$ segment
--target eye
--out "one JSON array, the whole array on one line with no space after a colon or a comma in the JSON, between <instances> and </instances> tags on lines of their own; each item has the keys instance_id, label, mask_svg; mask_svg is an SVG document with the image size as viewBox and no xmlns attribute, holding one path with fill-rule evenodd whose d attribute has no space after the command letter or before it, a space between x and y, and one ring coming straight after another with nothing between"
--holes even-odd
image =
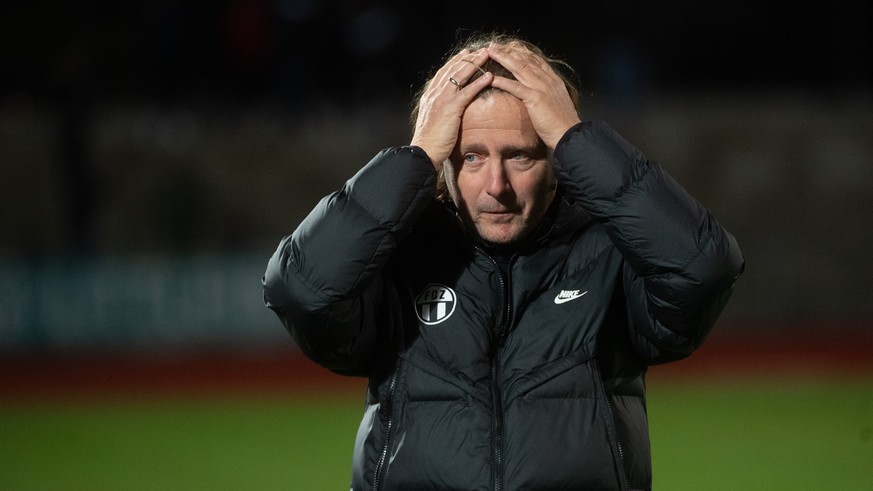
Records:
<instances>
[{"instance_id":1,"label":"eye","mask_svg":"<svg viewBox=\"0 0 873 491\"><path fill-rule=\"evenodd\" d=\"M463 161L464 165L471 166L476 166L481 164L484 162L484 158L479 154L472 153L468 153L463 155Z\"/></svg>"},{"instance_id":2,"label":"eye","mask_svg":"<svg viewBox=\"0 0 873 491\"><path fill-rule=\"evenodd\" d=\"M512 164L513 167L518 169L523 170L527 169L533 166L537 162L530 153L520 150L518 151L514 151L510 153L508 157L507 162Z\"/></svg>"}]
</instances>

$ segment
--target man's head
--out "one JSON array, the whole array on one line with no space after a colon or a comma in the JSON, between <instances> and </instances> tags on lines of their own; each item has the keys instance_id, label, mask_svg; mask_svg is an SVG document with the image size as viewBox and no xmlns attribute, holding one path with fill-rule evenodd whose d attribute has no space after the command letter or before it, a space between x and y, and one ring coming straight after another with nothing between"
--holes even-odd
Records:
<instances>
[{"instance_id":1,"label":"man's head","mask_svg":"<svg viewBox=\"0 0 873 491\"><path fill-rule=\"evenodd\" d=\"M455 148L449 160L443 163L438 186L438 197L455 202L462 220L486 242L495 245L511 244L527 237L538 226L555 196L557 184L552 167L550 152L537 133L522 101L505 91L488 86L466 107L462 119ZM466 48L472 52L495 45L524 49L551 65L561 77L578 111L578 92L565 74L566 65L545 55L539 48L523 40L498 34L476 36L458 47L455 54ZM469 84L486 72L509 79L516 80L512 72L493 59L488 59L479 71L468 80ZM412 118L415 122L419 108L417 104Z\"/></svg>"}]
</instances>

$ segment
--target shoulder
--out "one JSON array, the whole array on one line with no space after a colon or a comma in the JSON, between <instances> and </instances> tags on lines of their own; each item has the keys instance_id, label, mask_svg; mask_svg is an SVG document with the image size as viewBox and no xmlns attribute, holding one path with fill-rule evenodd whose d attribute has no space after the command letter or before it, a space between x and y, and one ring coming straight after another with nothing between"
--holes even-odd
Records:
<instances>
[{"instance_id":1,"label":"shoulder","mask_svg":"<svg viewBox=\"0 0 873 491\"><path fill-rule=\"evenodd\" d=\"M620 257L603 224L591 218L580 205L569 201L565 197L549 236L549 247L564 248L567 256L567 262L580 264L615 253L616 257Z\"/></svg>"}]
</instances>

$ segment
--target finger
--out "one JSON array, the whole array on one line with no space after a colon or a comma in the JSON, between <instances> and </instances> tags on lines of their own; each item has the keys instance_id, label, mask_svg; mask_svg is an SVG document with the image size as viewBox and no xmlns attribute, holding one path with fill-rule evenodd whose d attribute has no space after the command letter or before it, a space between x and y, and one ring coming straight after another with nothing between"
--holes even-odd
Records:
<instances>
[{"instance_id":1,"label":"finger","mask_svg":"<svg viewBox=\"0 0 873 491\"><path fill-rule=\"evenodd\" d=\"M430 81L429 89L434 90L439 87L443 87L447 81L458 62L458 61L469 54L469 50L465 49L455 54L440 67L433 76Z\"/></svg>"},{"instance_id":2,"label":"finger","mask_svg":"<svg viewBox=\"0 0 873 491\"><path fill-rule=\"evenodd\" d=\"M539 56L522 46L515 46L493 45L487 49L490 57L499 63L512 73L519 81L526 85L536 84L537 81L548 81L556 75L549 64Z\"/></svg>"},{"instance_id":3,"label":"finger","mask_svg":"<svg viewBox=\"0 0 873 491\"><path fill-rule=\"evenodd\" d=\"M531 56L522 52L520 47L511 47L507 45L492 45L487 48L489 56L502 65L516 76L525 70L531 62Z\"/></svg>"},{"instance_id":4,"label":"finger","mask_svg":"<svg viewBox=\"0 0 873 491\"><path fill-rule=\"evenodd\" d=\"M469 50L465 48L455 54L447 60L444 64L437 72L436 76L442 76L460 60L469 55Z\"/></svg>"},{"instance_id":5,"label":"finger","mask_svg":"<svg viewBox=\"0 0 873 491\"><path fill-rule=\"evenodd\" d=\"M494 78L493 74L489 72L485 72L484 74L471 82L465 85L460 89L459 94L461 96L459 102L465 107L469 105L478 95L483 90L487 87L492 84Z\"/></svg>"},{"instance_id":6,"label":"finger","mask_svg":"<svg viewBox=\"0 0 873 491\"><path fill-rule=\"evenodd\" d=\"M524 100L526 95L528 95L532 89L519 81L504 77L495 76L491 84L492 87L505 91L519 99Z\"/></svg>"},{"instance_id":7,"label":"finger","mask_svg":"<svg viewBox=\"0 0 873 491\"><path fill-rule=\"evenodd\" d=\"M446 80L460 89L466 86L470 79L478 72L485 73L482 67L488 58L488 52L483 49L472 53L468 53L464 56L458 58L452 65L452 70Z\"/></svg>"},{"instance_id":8,"label":"finger","mask_svg":"<svg viewBox=\"0 0 873 491\"><path fill-rule=\"evenodd\" d=\"M465 48L452 56L445 63L437 72L434 77L435 79L439 78L443 78L454 73L461 65L465 59L470 59L474 58L478 55L480 55L483 50L479 50L475 52L471 52L470 50Z\"/></svg>"}]
</instances>

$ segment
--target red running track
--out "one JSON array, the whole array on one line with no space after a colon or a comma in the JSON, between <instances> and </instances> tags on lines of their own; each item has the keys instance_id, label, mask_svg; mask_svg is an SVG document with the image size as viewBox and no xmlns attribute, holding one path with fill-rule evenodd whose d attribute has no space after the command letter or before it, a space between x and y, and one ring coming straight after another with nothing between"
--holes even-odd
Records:
<instances>
[{"instance_id":1,"label":"red running track","mask_svg":"<svg viewBox=\"0 0 873 491\"><path fill-rule=\"evenodd\" d=\"M0 357L0 402L74 399L117 398L187 397L201 395L234 395L261 394L282 396L295 394L312 395L335 393L363 394L366 384L364 379L335 375L290 350L282 353L205 353L162 355L107 354L91 355L78 354L34 355L5 354ZM651 367L648 381L667 382L781 379L873 379L873 329L858 329L835 336L821 336L819 330L791 330L789 336L784 333L731 338L713 337L689 358L678 362Z\"/></svg>"}]
</instances>

